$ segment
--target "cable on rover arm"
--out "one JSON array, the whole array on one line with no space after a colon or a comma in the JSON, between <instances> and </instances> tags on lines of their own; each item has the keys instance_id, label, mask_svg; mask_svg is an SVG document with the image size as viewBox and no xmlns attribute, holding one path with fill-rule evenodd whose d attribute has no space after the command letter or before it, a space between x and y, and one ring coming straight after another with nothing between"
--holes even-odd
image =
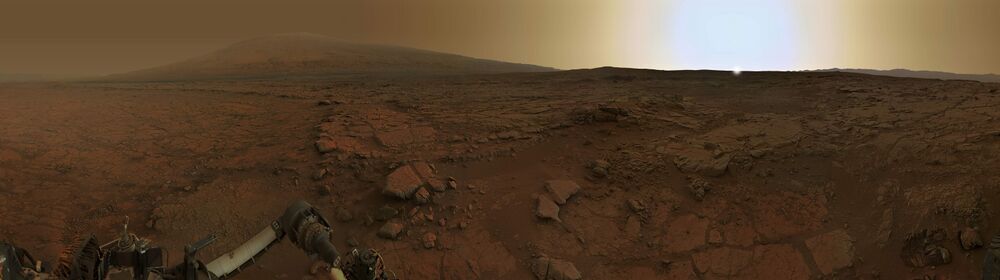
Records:
<instances>
[{"instance_id":1,"label":"cable on rover arm","mask_svg":"<svg viewBox=\"0 0 1000 280\"><path fill-rule=\"evenodd\" d=\"M287 208L284 214L277 220L273 222L270 227L263 230L249 240L230 252L223 255L205 265L206 270L220 279L230 278L244 268L255 263L257 258L272 246L285 237L289 238L295 246L312 256L316 257L334 267L338 267L340 260L339 252L330 241L330 223L320 215L317 209L303 201L297 201Z\"/></svg>"}]
</instances>

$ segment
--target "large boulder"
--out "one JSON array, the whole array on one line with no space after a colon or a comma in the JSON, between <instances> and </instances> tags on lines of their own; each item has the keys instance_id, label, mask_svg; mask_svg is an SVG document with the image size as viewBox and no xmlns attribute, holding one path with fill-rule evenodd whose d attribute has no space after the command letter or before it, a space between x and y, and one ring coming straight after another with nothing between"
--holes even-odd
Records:
<instances>
[{"instance_id":1,"label":"large boulder","mask_svg":"<svg viewBox=\"0 0 1000 280\"><path fill-rule=\"evenodd\" d=\"M731 157L730 155L723 155L717 156L710 151L699 149L687 149L682 151L678 151L675 156L674 163L679 170L685 173L694 174L700 174L705 176L716 177L722 176L727 172Z\"/></svg>"},{"instance_id":2,"label":"large boulder","mask_svg":"<svg viewBox=\"0 0 1000 280\"><path fill-rule=\"evenodd\" d=\"M387 176L385 188L383 189L382 193L386 195L396 197L402 199L409 199L418 189L423 183L414 170L408 165L403 165L395 170Z\"/></svg>"},{"instance_id":3,"label":"large boulder","mask_svg":"<svg viewBox=\"0 0 1000 280\"><path fill-rule=\"evenodd\" d=\"M422 161L418 161L411 163L402 165L389 174L386 179L386 185L383 190L383 194L402 199L411 199L420 189L424 185L428 191L432 190L437 192L441 192L445 191L445 183L436 177L434 166ZM418 202L423 203L429 202L431 194L427 193L421 193L421 197L417 197Z\"/></svg>"}]
</instances>

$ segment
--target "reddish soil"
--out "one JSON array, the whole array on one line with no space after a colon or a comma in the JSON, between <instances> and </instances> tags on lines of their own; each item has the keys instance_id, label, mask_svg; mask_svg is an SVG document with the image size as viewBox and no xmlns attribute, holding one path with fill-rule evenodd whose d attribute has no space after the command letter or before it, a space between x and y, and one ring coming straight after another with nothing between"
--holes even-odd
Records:
<instances>
[{"instance_id":1,"label":"reddish soil","mask_svg":"<svg viewBox=\"0 0 1000 280\"><path fill-rule=\"evenodd\" d=\"M985 239L1000 231L995 219L1000 178L1000 84L894 78L841 73L783 73L665 72L619 69L597 69L546 73L410 78L342 78L321 80L138 83L3 84L0 93L0 239L11 240L44 259L54 260L60 249L77 236L90 233L105 241L115 237L126 215L131 229L171 249L171 261L177 263L182 246L214 232L221 239L200 253L205 260L223 254L269 224L292 200L304 199L319 207L335 226L334 243L347 252L350 240L382 251L390 268L403 279L530 279L539 263L565 271L567 261L586 279L911 279L927 275L943 279L978 279L984 249L966 251L959 246L958 230L974 226ZM309 261L285 242L242 275L245 279L306 278ZM908 267L904 255L907 236L925 230L933 232L930 242L950 251L951 263L917 268ZM393 180L393 185L428 188L402 199L384 194L388 175L401 166L413 173ZM581 190L554 196L545 186L548 180L572 180ZM538 218L538 199L552 199L558 206L558 221ZM386 222L404 225L395 240L378 236ZM383 222L376 219L385 205L401 213ZM429 202L421 205L417 196L429 194ZM436 241L425 247L428 232ZM446 186L453 176L456 188Z\"/></svg>"}]
</instances>

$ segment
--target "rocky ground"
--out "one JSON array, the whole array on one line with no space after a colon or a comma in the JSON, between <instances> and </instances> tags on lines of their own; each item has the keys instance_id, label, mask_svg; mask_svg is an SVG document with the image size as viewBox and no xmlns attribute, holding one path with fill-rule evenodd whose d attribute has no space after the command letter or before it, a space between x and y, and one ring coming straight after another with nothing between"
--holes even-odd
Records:
<instances>
[{"instance_id":1,"label":"rocky ground","mask_svg":"<svg viewBox=\"0 0 1000 280\"><path fill-rule=\"evenodd\" d=\"M334 242L341 248L372 247L382 251L390 268L403 279L797 279L977 279L985 250L975 245L1000 231L995 219L1000 181L1000 84L894 78L842 73L789 73L665 72L605 68L545 73L441 77L341 78L321 80L153 83L0 84L0 238L11 240L48 260L76 236L92 232L102 240L112 239L127 215L132 229L171 249L171 260L179 260L182 246L212 232L221 238L200 254L207 259L224 253L269 224L289 202L302 198L320 207L335 226ZM241 276L251 279L308 277L308 260L285 243Z\"/></svg>"}]
</instances>

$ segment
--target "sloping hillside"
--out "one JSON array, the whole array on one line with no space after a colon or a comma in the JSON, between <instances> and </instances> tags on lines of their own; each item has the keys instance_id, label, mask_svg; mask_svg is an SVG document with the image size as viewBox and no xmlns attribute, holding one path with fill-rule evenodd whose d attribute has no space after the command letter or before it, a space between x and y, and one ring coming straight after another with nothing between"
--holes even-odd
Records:
<instances>
[{"instance_id":1,"label":"sloping hillside","mask_svg":"<svg viewBox=\"0 0 1000 280\"><path fill-rule=\"evenodd\" d=\"M240 79L306 77L353 74L467 74L552 71L556 69L532 65L510 63L402 47L351 43L316 34L295 33L256 38L236 43L223 49L178 63L132 72L107 76L106 80L143 81L204 80L217 79Z\"/></svg>"},{"instance_id":2,"label":"sloping hillside","mask_svg":"<svg viewBox=\"0 0 1000 280\"><path fill-rule=\"evenodd\" d=\"M835 68L831 69L817 70L823 72L846 72L895 77L918 78L929 79L952 80L970 80L975 81L1000 83L1000 75L992 74L962 74L934 71L919 71L903 69L884 70L862 69L842 69Z\"/></svg>"}]
</instances>

